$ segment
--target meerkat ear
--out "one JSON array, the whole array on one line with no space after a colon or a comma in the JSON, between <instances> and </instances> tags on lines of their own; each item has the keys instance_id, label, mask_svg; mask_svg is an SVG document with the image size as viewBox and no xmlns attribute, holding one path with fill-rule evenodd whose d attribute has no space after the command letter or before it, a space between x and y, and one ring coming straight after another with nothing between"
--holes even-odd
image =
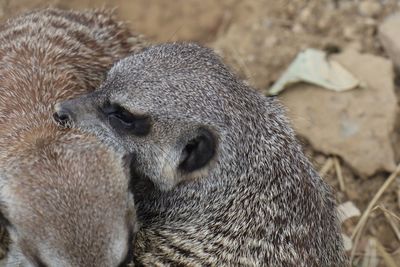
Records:
<instances>
[{"instance_id":1,"label":"meerkat ear","mask_svg":"<svg viewBox=\"0 0 400 267\"><path fill-rule=\"evenodd\" d=\"M208 130L204 128L200 128L197 134L194 138L190 139L184 148L182 152L181 157L179 168L186 172L192 172L201 168L205 166L213 157L215 153L216 147L216 141L214 135Z\"/></svg>"}]
</instances>

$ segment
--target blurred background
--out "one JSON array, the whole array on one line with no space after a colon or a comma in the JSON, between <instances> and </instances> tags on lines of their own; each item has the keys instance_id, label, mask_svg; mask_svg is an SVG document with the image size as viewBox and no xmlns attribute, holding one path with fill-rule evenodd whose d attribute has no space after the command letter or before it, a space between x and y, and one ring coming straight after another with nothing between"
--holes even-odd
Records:
<instances>
[{"instance_id":1,"label":"blurred background","mask_svg":"<svg viewBox=\"0 0 400 267\"><path fill-rule=\"evenodd\" d=\"M342 218L346 244L353 266L371 267L376 266L400 266L400 181L398 177L400 157L400 120L398 104L400 88L400 12L400 1L396 0L193 0L165 1L161 0L0 0L0 16L1 20L28 10L46 6L53 6L68 9L105 8L115 8L118 17L128 22L132 30L143 34L150 43L188 40L202 43L215 49L240 76L262 93L267 94L268 88L281 77L299 53L310 48L319 49L330 67L333 61L341 66L357 80L357 85L342 92L336 92L308 82L289 86L278 96L287 108L290 119L310 158L325 180L335 188Z\"/></svg>"}]
</instances>

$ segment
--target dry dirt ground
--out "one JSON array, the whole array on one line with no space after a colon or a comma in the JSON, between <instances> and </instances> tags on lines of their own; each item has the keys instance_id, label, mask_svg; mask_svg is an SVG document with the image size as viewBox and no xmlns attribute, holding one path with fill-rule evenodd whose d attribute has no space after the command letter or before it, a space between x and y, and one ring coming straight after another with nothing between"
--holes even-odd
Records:
<instances>
[{"instance_id":1,"label":"dry dirt ground","mask_svg":"<svg viewBox=\"0 0 400 267\"><path fill-rule=\"evenodd\" d=\"M339 54L337 59L364 83L364 89L360 88L344 93L333 93L313 86L299 85L278 96L288 108L290 116L307 153L328 182L335 188L339 204L350 200L363 212L368 211L367 221L357 229L360 217L351 218L343 223L343 232L351 238L359 228L360 235L353 237L353 245L349 251L353 266L400 266L400 179L396 178L388 187L381 187L395 169L400 157L398 102L400 80L378 37L379 26L388 15L400 11L400 3L396 0L192 0L165 1L161 0L0 0L0 18L4 19L24 11L48 5L75 9L107 7L116 8L119 17L129 22L132 28L146 36L152 42L190 40L197 41L215 48L240 75L256 88L263 92L276 81L298 52L310 47L321 49L331 54ZM373 198L380 188L384 190L377 202L370 204ZM372 210L366 208L371 204Z\"/></svg>"}]
</instances>

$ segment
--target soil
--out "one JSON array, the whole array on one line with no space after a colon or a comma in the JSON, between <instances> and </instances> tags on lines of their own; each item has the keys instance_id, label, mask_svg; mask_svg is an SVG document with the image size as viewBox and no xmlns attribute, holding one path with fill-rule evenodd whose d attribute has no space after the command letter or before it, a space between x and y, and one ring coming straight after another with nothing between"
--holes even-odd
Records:
<instances>
[{"instance_id":1,"label":"soil","mask_svg":"<svg viewBox=\"0 0 400 267\"><path fill-rule=\"evenodd\" d=\"M0 18L4 19L24 11L49 5L64 8L82 9L87 8L117 8L116 12L121 19L128 21L134 30L141 33L152 43L187 40L196 41L215 48L223 57L226 62L254 87L263 92L276 80L299 52L309 47L322 49L330 53L337 53L349 49L368 54L388 58L377 36L378 27L385 17L400 10L400 3L396 0L247 0L178 0L174 1L152 0L0 0ZM317 169L321 169L332 155L339 159L345 186L340 188L335 168L331 168L323 178L335 188L339 204L350 200L363 212L375 194L390 174L387 169L366 176L355 170L338 154L324 154L314 148L308 136L299 136L307 153ZM382 210L376 208L371 214L358 244L354 249L355 255L352 266L387 266L378 252L378 265L368 265L368 243L371 237L375 237L394 260L400 264L400 236L397 236ZM393 214L400 218L400 179L398 178L384 193L376 205L383 206ZM388 138L398 159L400 144L398 129L394 127L392 135ZM343 232L350 237L359 218L353 218L343 223ZM400 75L396 74L394 81L396 95L400 97ZM400 220L388 214L396 228L400 230ZM387 114L396 117L396 125L400 122L398 114Z\"/></svg>"}]
</instances>

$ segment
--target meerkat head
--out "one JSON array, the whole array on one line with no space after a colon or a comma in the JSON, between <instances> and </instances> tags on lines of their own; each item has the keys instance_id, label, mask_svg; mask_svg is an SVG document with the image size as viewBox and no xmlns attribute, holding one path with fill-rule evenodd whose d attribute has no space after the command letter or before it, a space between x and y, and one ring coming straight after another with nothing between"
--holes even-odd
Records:
<instances>
[{"instance_id":1,"label":"meerkat head","mask_svg":"<svg viewBox=\"0 0 400 267\"><path fill-rule=\"evenodd\" d=\"M97 266L112 267L127 266L133 254L131 245L137 228L133 198L129 190L129 177L126 159L107 149L95 139L77 133L61 137L53 142L45 138L38 138L21 142L25 147L17 148L19 157L13 157L13 162L8 162L7 167L0 170L0 197L1 223L6 227L10 235L11 243L7 266L42 267L42 266L55 267Z\"/></svg>"},{"instance_id":2,"label":"meerkat head","mask_svg":"<svg viewBox=\"0 0 400 267\"><path fill-rule=\"evenodd\" d=\"M230 85L233 81L230 73L211 50L194 44L165 44L147 48L142 52L126 58L116 63L110 71L106 80L98 90L90 94L63 102L56 105L55 119L61 124L77 127L84 131L91 132L110 145L134 154L134 171L148 178L162 190L167 190L182 182L207 176L217 165L222 147L220 142L229 124L234 123L225 113L226 107L232 105L224 94L228 92ZM223 154L229 155L229 151Z\"/></svg>"}]
</instances>

